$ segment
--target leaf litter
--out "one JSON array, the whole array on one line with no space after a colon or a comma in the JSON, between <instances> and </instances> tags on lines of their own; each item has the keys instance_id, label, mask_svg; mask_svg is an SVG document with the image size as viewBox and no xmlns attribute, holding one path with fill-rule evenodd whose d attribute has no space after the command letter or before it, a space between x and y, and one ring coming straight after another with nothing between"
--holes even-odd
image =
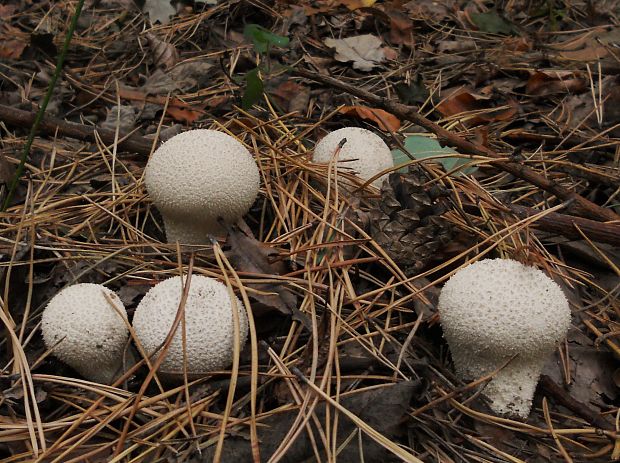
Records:
<instances>
[{"instance_id":1,"label":"leaf litter","mask_svg":"<svg viewBox=\"0 0 620 463\"><path fill-rule=\"evenodd\" d=\"M228 226L228 233L226 242L230 249L231 254L230 259L240 271L264 278L283 275L289 272L285 262L279 258L279 252L271 246L255 239L247 227L242 228L237 225ZM307 316L297 309L297 296L283 283L264 283L248 282L247 287L257 290L250 295L265 306L264 311L275 310L302 323L307 329L311 329L311 324ZM262 315L262 310L256 309L257 315Z\"/></svg>"},{"instance_id":2,"label":"leaf litter","mask_svg":"<svg viewBox=\"0 0 620 463\"><path fill-rule=\"evenodd\" d=\"M334 39L328 38L323 42L329 47L335 49L335 59L342 62L352 62L353 68L363 71L370 71L374 68L382 63L386 58L385 52L382 46L382 40L374 35L367 34L365 35L357 36L340 39Z\"/></svg>"},{"instance_id":3,"label":"leaf litter","mask_svg":"<svg viewBox=\"0 0 620 463\"><path fill-rule=\"evenodd\" d=\"M85 8L47 114L78 127L77 133L58 123L41 126L16 195L0 223L4 340L0 350L3 429L0 458L10 460L108 461L121 454L133 461L212 461L223 435L221 460L264 461L275 455L289 461L394 461L405 452L409 461L616 461L620 456L615 419L618 412L618 235L613 220L584 222L572 202L502 169L502 162L514 162L618 215L620 103L615 2L522 2L317 0L300 5L288 0L268 2L146 2L143 12L127 0L103 0ZM154 283L177 273L192 259L198 272L224 280L231 277L228 268L219 268L212 247L184 248L165 243L161 218L146 195L141 179L150 150L126 151L100 135L117 127L150 147L189 128L212 128L232 134L250 149L261 170L261 195L246 217L248 226L234 225L223 249L249 296L257 335L241 352L238 375L223 371L182 386L150 384L141 399L135 398L149 372L142 366L111 387L85 382L46 351L38 330L42 308L61 288L76 281L104 283L120 294L131 316L138 302ZM449 274L479 256L515 258L544 269L562 285L574 311L569 337L547 364L527 421L491 415L483 397L484 385L462 383L455 376L436 310L437 294ZM13 0L0 4L0 102L0 106L2 182L11 181L30 126L31 118L41 103L75 5L66 1L36 4ZM310 162L313 145L325 133L349 124L377 132L388 142L397 165L409 164L383 191L367 185L353 196L334 183L334 176ZM473 157L410 115L423 115L452 134L498 154L500 161L481 154ZM402 236L425 249L427 258L405 266ZM348 91L295 73L310 70L348 85ZM405 111L388 111L381 102L409 104ZM428 232L433 229L450 230L449 241ZM368 91L376 100L356 96L355 89ZM409 209L396 210L392 196ZM381 229L385 243L371 235Z\"/></svg>"}]
</instances>

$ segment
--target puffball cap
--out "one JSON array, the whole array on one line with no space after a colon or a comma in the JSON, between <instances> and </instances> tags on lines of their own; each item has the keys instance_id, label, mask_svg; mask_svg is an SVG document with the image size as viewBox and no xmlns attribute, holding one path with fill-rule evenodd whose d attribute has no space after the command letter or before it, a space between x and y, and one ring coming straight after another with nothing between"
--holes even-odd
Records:
<instances>
[{"instance_id":1,"label":"puffball cap","mask_svg":"<svg viewBox=\"0 0 620 463\"><path fill-rule=\"evenodd\" d=\"M337 158L339 166L343 170L352 170L362 179L367 180L379 173L394 166L393 158L390 149L378 135L366 129L354 127L346 127L330 133L316 144L313 156L313 161L319 163L329 163L342 139L346 138L346 142L343 146ZM373 185L380 187L385 175L373 181Z\"/></svg>"},{"instance_id":2,"label":"puffball cap","mask_svg":"<svg viewBox=\"0 0 620 463\"><path fill-rule=\"evenodd\" d=\"M461 269L452 276L442 289L438 306L445 335L452 349L463 343L485 352L501 351L504 355L520 354L534 355L538 352L544 353L553 348L565 335L570 326L571 314L568 302L560 287L542 271L513 260L503 259L489 259L476 262Z\"/></svg>"},{"instance_id":3,"label":"puffball cap","mask_svg":"<svg viewBox=\"0 0 620 463\"><path fill-rule=\"evenodd\" d=\"M225 221L235 222L247 212L253 203L259 191L260 175L254 158L242 144L230 135L215 130L198 129L184 132L173 137L161 145L150 157L145 170L144 181L149 194L162 215L171 220L184 222L189 221L211 223L217 229L217 217L222 217Z\"/></svg>"},{"instance_id":4,"label":"puffball cap","mask_svg":"<svg viewBox=\"0 0 620 463\"><path fill-rule=\"evenodd\" d=\"M81 283L64 288L50 300L42 315L42 333L46 347L52 348L55 356L89 379L101 382L109 382L116 369L120 369L122 357L129 334L127 326L123 319L126 315L124 305L115 293L102 285L87 283ZM107 300L103 293L108 295L114 303L123 313L123 318Z\"/></svg>"},{"instance_id":5,"label":"puffball cap","mask_svg":"<svg viewBox=\"0 0 620 463\"><path fill-rule=\"evenodd\" d=\"M234 350L234 330L233 305L226 285L212 278L193 274L185 306L185 320L187 371L191 374L198 374L227 368L232 362ZM180 275L162 281L150 289L139 304L134 314L133 325L137 336L149 356L158 350L163 344L173 324L182 296L182 281ZM183 361L182 324L179 324L160 368L161 373L183 374ZM247 316L242 302L234 295L239 317L239 328L241 347L245 343L248 333L248 325Z\"/></svg>"}]
</instances>

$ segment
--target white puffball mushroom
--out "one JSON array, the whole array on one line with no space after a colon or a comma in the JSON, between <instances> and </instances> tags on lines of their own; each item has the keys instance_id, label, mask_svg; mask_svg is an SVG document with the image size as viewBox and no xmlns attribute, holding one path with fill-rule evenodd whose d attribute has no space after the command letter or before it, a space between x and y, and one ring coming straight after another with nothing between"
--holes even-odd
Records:
<instances>
[{"instance_id":1,"label":"white puffball mushroom","mask_svg":"<svg viewBox=\"0 0 620 463\"><path fill-rule=\"evenodd\" d=\"M95 382L109 384L122 370L124 353L129 336L129 332L126 322L126 313L124 305L115 293L102 285L87 283L81 283L64 288L50 300L42 315L42 333L46 347L53 350L54 355L86 378ZM122 315L109 303L104 294L108 295L118 309L122 311Z\"/></svg>"},{"instance_id":2,"label":"white puffball mushroom","mask_svg":"<svg viewBox=\"0 0 620 463\"><path fill-rule=\"evenodd\" d=\"M330 162L339 144L343 138L347 140L337 156L337 166L339 171L347 171L355 173L363 180L367 180L379 173L394 166L393 158L390 149L379 136L366 129L354 127L346 127L330 133L316 144L313 156L313 162L326 164ZM380 187L387 174L374 180L372 184L376 187Z\"/></svg>"},{"instance_id":3,"label":"white puffball mushroom","mask_svg":"<svg viewBox=\"0 0 620 463\"><path fill-rule=\"evenodd\" d=\"M152 154L145 169L144 180L147 191L163 217L168 242L178 241L184 244L208 244L207 234L219 234L224 232L218 222L218 217L229 223L235 223L247 212L259 193L260 175L256 162L247 149L233 137L215 130L199 129L184 132L173 137L164 143Z\"/></svg>"},{"instance_id":4,"label":"white puffball mushroom","mask_svg":"<svg viewBox=\"0 0 620 463\"><path fill-rule=\"evenodd\" d=\"M226 285L214 279L192 273L185 309L186 354L188 377L194 378L209 372L227 368L233 362L234 346L234 328L233 305ZM160 349L172 327L180 304L183 292L181 277L177 276L162 281L150 289L139 304L134 314L133 325L137 337L148 355L152 355ZM158 371L167 379L182 379L184 358L183 349L182 324L179 325ZM244 345L248 335L248 320L243 304L238 298L234 296L239 318L239 327L240 349Z\"/></svg>"},{"instance_id":5,"label":"white puffball mushroom","mask_svg":"<svg viewBox=\"0 0 620 463\"><path fill-rule=\"evenodd\" d=\"M484 393L491 401L490 406L495 413L515 415L525 418L529 415L536 386L545 362L556 346L566 335L571 323L571 311L567 300L559 285L540 270L509 259L489 259L476 262L457 271L444 286L440 294L438 308L444 335L449 345L457 374L463 379L475 379L493 372L515 356L506 366L497 373L486 387Z\"/></svg>"}]
</instances>

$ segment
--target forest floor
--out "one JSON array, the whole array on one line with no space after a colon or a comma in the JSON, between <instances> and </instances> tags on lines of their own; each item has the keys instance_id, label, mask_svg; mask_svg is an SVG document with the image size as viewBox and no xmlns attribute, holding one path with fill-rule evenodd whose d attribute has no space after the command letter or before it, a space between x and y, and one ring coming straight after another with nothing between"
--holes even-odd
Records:
<instances>
[{"instance_id":1,"label":"forest floor","mask_svg":"<svg viewBox=\"0 0 620 463\"><path fill-rule=\"evenodd\" d=\"M90 462L316 461L533 462L620 460L620 367L620 5L619 1L437 0L195 1L170 4L165 0L87 0L75 26L62 68L31 146L27 139L50 87L79 1L5 0L0 5L0 181L4 184L0 217L0 272L3 334L0 352L0 455L1 461ZM101 283L118 293L131 321L140 299L157 282L189 268L195 273L218 278L249 301L251 335L230 370L205 373L199 380L170 384L160 382L143 360L126 368L111 386L86 380L50 353L41 336L41 314L52 297L69 284ZM542 270L562 288L572 311L571 329L545 364L528 418L493 413L484 392L490 377L459 379L443 334L437 304L442 285L462 267L484 258L513 259ZM148 158L160 142L196 127L226 132L244 144L256 159L261 179L259 196L240 224L229 226L228 236L206 237L204 246L166 244L163 221L144 188L143 175ZM314 145L328 133L343 127L362 127L379 135L392 150L395 166L388 182L366 181L312 160ZM416 219L387 226L376 218L387 211Z\"/></svg>"}]
</instances>

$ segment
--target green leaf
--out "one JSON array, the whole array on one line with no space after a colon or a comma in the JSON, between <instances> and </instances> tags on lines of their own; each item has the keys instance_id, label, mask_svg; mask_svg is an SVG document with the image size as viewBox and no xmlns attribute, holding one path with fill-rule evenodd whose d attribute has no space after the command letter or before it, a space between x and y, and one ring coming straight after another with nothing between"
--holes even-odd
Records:
<instances>
[{"instance_id":1,"label":"green leaf","mask_svg":"<svg viewBox=\"0 0 620 463\"><path fill-rule=\"evenodd\" d=\"M255 51L261 54L266 53L271 46L287 47L289 43L289 38L287 37L277 35L262 26L255 24L247 24L244 29L244 36L252 40Z\"/></svg>"},{"instance_id":2,"label":"green leaf","mask_svg":"<svg viewBox=\"0 0 620 463\"><path fill-rule=\"evenodd\" d=\"M245 76L246 85L244 93L242 99L242 108L247 110L258 101L261 97L263 93L264 85L259 75L259 69L255 68L247 72Z\"/></svg>"},{"instance_id":3,"label":"green leaf","mask_svg":"<svg viewBox=\"0 0 620 463\"><path fill-rule=\"evenodd\" d=\"M437 140L432 138L417 135L413 135L406 138L404 142L405 148L418 160L425 159L434 156L449 154L458 154L453 149L446 147L441 147ZM441 163L447 172L448 171L467 164L470 160L462 158L449 156L441 159L437 159L434 161ZM394 165L400 165L411 160L401 149L392 150ZM475 167L465 167L454 174L469 174L474 172L478 169Z\"/></svg>"},{"instance_id":4,"label":"green leaf","mask_svg":"<svg viewBox=\"0 0 620 463\"><path fill-rule=\"evenodd\" d=\"M490 33L507 35L516 32L513 24L500 17L496 12L490 12L486 13L471 13L470 17L473 23L477 26L480 31Z\"/></svg>"}]
</instances>

